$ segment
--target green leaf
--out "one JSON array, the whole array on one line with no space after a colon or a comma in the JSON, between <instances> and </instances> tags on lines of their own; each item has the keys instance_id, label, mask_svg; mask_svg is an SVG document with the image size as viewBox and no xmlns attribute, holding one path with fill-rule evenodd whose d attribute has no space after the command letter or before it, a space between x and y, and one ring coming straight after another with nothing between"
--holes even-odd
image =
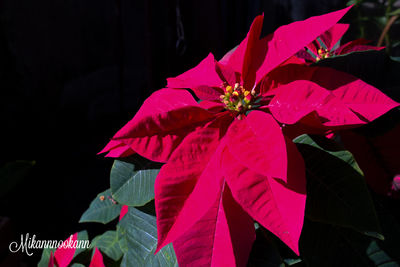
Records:
<instances>
[{"instance_id":1,"label":"green leaf","mask_svg":"<svg viewBox=\"0 0 400 267\"><path fill-rule=\"evenodd\" d=\"M105 191L97 195L97 196L91 203L88 209L84 213L80 219L79 223L86 222L97 222L105 224L115 219L119 214L121 210L122 206L119 204L112 198L110 189Z\"/></svg>"},{"instance_id":2,"label":"green leaf","mask_svg":"<svg viewBox=\"0 0 400 267\"><path fill-rule=\"evenodd\" d=\"M122 257L123 253L120 246L120 240L118 239L118 235L117 231L108 231L103 234L94 238L94 239L91 244L91 248L97 247L100 251L115 261L119 260Z\"/></svg>"},{"instance_id":3,"label":"green leaf","mask_svg":"<svg viewBox=\"0 0 400 267\"><path fill-rule=\"evenodd\" d=\"M352 228L362 233L369 232L380 232L380 228L372 200L367 187L363 176L351 153L345 150L332 152L323 150L309 137L304 135L295 139L299 150L303 156L306 164L307 188L306 216L311 220Z\"/></svg>"},{"instance_id":4,"label":"green leaf","mask_svg":"<svg viewBox=\"0 0 400 267\"><path fill-rule=\"evenodd\" d=\"M111 190L113 196L119 203L130 206L141 206L154 199L154 183L159 171L159 165L155 166L145 166L117 160L115 160L111 172ZM151 169L143 169L147 167Z\"/></svg>"},{"instance_id":5,"label":"green leaf","mask_svg":"<svg viewBox=\"0 0 400 267\"><path fill-rule=\"evenodd\" d=\"M302 259L298 258L294 259L285 259L284 261L287 266L295 266L302 263Z\"/></svg>"},{"instance_id":6,"label":"green leaf","mask_svg":"<svg viewBox=\"0 0 400 267\"><path fill-rule=\"evenodd\" d=\"M390 57L393 61L400 62L400 57L396 57L392 56L393 57ZM399 41L399 43L400 43L400 42Z\"/></svg>"},{"instance_id":7,"label":"green leaf","mask_svg":"<svg viewBox=\"0 0 400 267\"><path fill-rule=\"evenodd\" d=\"M321 136L312 136L305 134L294 139L294 142L298 144L306 144L324 151L340 159L348 164L356 171L361 175L363 175L362 171L355 160L352 154L334 141Z\"/></svg>"},{"instance_id":8,"label":"green leaf","mask_svg":"<svg viewBox=\"0 0 400 267\"><path fill-rule=\"evenodd\" d=\"M35 161L28 161L18 160L20 161L11 162L7 163L0 168L0 197L5 195L22 181L27 175L31 169L35 165Z\"/></svg>"},{"instance_id":9,"label":"green leaf","mask_svg":"<svg viewBox=\"0 0 400 267\"><path fill-rule=\"evenodd\" d=\"M75 263L70 266L72 267L86 267L82 264L78 263ZM46 265L46 267L47 267L47 266Z\"/></svg>"},{"instance_id":10,"label":"green leaf","mask_svg":"<svg viewBox=\"0 0 400 267\"><path fill-rule=\"evenodd\" d=\"M119 235L126 239L126 243L128 248L121 262L121 267L139 266L148 267L158 266L163 267L170 267L177 266L177 262L175 254L171 244L165 247L155 255L154 254L157 244L157 238L156 219L155 217L144 213L134 208L130 207L128 212L119 223L120 229Z\"/></svg>"},{"instance_id":11,"label":"green leaf","mask_svg":"<svg viewBox=\"0 0 400 267\"><path fill-rule=\"evenodd\" d=\"M376 266L380 266L381 264L385 264L389 262L393 261L393 260L386 252L382 250L378 243L375 241L371 241L371 242L367 248L366 252L369 258L373 261ZM394 266L400 266L398 265L391 265Z\"/></svg>"},{"instance_id":12,"label":"green leaf","mask_svg":"<svg viewBox=\"0 0 400 267\"><path fill-rule=\"evenodd\" d=\"M397 9L389 13L388 15L392 16L399 15L400 15L400 8L398 9Z\"/></svg>"}]
</instances>

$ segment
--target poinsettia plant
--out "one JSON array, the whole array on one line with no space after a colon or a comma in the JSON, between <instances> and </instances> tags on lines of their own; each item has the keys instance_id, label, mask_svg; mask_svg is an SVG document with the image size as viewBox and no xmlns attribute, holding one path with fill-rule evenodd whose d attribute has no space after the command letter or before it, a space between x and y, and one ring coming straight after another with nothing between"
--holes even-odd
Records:
<instances>
[{"instance_id":1,"label":"poinsettia plant","mask_svg":"<svg viewBox=\"0 0 400 267\"><path fill-rule=\"evenodd\" d=\"M324 224L340 232L351 231L370 241L382 242L383 237L371 196L365 183L364 174L340 136L373 121L392 110L397 110L398 104L379 89L348 73L342 71L332 62L323 65L304 62L299 52L321 40L329 40L325 45L331 50L345 32L337 30L348 27L337 23L350 8L282 26L270 35L262 37L263 14L255 18L245 39L235 48L218 61L211 53L195 67L173 78L167 79L167 86L153 93L143 104L132 120L119 130L101 152L117 159L111 171L110 189L98 195L80 221L107 223L120 216L115 231L109 231L94 240L96 247L116 266L244 266L262 263L267 266L292 265L302 261L313 266L321 266L319 257L310 257L313 253L313 231L324 231ZM347 52L367 53L352 43L353 50ZM328 56L334 59L338 54L333 53Z\"/></svg>"}]
</instances>

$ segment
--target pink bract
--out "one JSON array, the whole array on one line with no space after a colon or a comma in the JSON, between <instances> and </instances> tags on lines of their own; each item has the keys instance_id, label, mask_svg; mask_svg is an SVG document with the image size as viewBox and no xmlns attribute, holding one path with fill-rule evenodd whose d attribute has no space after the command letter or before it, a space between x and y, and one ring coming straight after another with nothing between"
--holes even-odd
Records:
<instances>
[{"instance_id":1,"label":"pink bract","mask_svg":"<svg viewBox=\"0 0 400 267\"><path fill-rule=\"evenodd\" d=\"M59 248L57 248L53 255L52 251L49 259L48 267L65 267L69 266L73 259L76 251L76 247L73 247L74 242L78 240L78 233L74 233L76 234L72 235L66 240L63 243ZM103 258L100 252L96 247L89 267L105 267L103 262Z\"/></svg>"},{"instance_id":2,"label":"pink bract","mask_svg":"<svg viewBox=\"0 0 400 267\"><path fill-rule=\"evenodd\" d=\"M169 243L173 244L180 266L245 266L255 237L254 220L276 235L295 252L299 253L298 243L303 223L306 195L305 165L302 157L291 139L301 133L321 133L365 124L398 105L375 88L349 75L326 68L320 68L298 65L293 55L335 25L350 8L283 26L271 35L260 39L263 16L258 16L254 21L247 36L236 49L228 54L219 63L211 53L197 66L174 78L169 78L167 88L155 92L145 102L135 117L120 130L103 152L119 156L135 153L154 161L165 162L155 182L155 201L157 217L158 243L157 251ZM186 89L191 89L202 102L197 102ZM287 71L294 72L295 76L287 75Z\"/></svg>"}]
</instances>

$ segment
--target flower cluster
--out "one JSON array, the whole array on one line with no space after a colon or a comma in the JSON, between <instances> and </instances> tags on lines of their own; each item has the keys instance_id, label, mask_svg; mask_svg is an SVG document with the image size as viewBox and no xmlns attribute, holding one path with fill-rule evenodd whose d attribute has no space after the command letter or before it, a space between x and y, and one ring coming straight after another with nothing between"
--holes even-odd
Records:
<instances>
[{"instance_id":1,"label":"flower cluster","mask_svg":"<svg viewBox=\"0 0 400 267\"><path fill-rule=\"evenodd\" d=\"M109 157L124 157L136 153L153 161L165 163L158 174L155 184L155 197L158 237L158 251L172 241L180 266L245 266L255 237L254 221L271 231L295 252L299 253L298 243L303 224L306 198L306 184L304 160L292 141L294 137L305 133L322 134L364 125L399 105L377 89L357 78L333 69L309 65L299 56L299 52L320 38L336 32L337 23L348 10L348 8L280 27L273 34L260 38L263 21L263 16L256 17L247 36L236 49L217 61L211 53L195 67L176 77L168 79L166 88L154 92L144 103L134 118L118 131L102 152L107 152ZM318 53L320 59L331 55L332 44ZM190 89L202 101L196 101L186 89ZM336 34L331 43L339 41Z\"/></svg>"},{"instance_id":2,"label":"flower cluster","mask_svg":"<svg viewBox=\"0 0 400 267\"><path fill-rule=\"evenodd\" d=\"M254 100L256 99L256 95L255 90L248 91L244 88L239 83L235 83L234 87L230 85L223 86L224 94L220 96L222 103L224 103L226 109L240 114L252 109Z\"/></svg>"}]
</instances>

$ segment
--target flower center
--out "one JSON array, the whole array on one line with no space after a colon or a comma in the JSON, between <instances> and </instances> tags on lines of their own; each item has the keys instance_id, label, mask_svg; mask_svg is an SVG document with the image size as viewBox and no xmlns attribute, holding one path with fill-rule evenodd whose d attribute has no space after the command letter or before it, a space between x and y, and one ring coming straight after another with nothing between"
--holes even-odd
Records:
<instances>
[{"instance_id":1,"label":"flower center","mask_svg":"<svg viewBox=\"0 0 400 267\"><path fill-rule=\"evenodd\" d=\"M233 87L229 85L223 87L224 91L224 94L220 96L221 102L225 104L225 108L228 110L240 113L243 113L252 108L252 104L256 98L255 91L254 89L250 91L247 90L237 82Z\"/></svg>"},{"instance_id":2,"label":"flower center","mask_svg":"<svg viewBox=\"0 0 400 267\"><path fill-rule=\"evenodd\" d=\"M330 52L327 49L323 48L319 48L317 52L318 53L316 59L316 61L320 61L319 60L327 58L331 56Z\"/></svg>"}]
</instances>

